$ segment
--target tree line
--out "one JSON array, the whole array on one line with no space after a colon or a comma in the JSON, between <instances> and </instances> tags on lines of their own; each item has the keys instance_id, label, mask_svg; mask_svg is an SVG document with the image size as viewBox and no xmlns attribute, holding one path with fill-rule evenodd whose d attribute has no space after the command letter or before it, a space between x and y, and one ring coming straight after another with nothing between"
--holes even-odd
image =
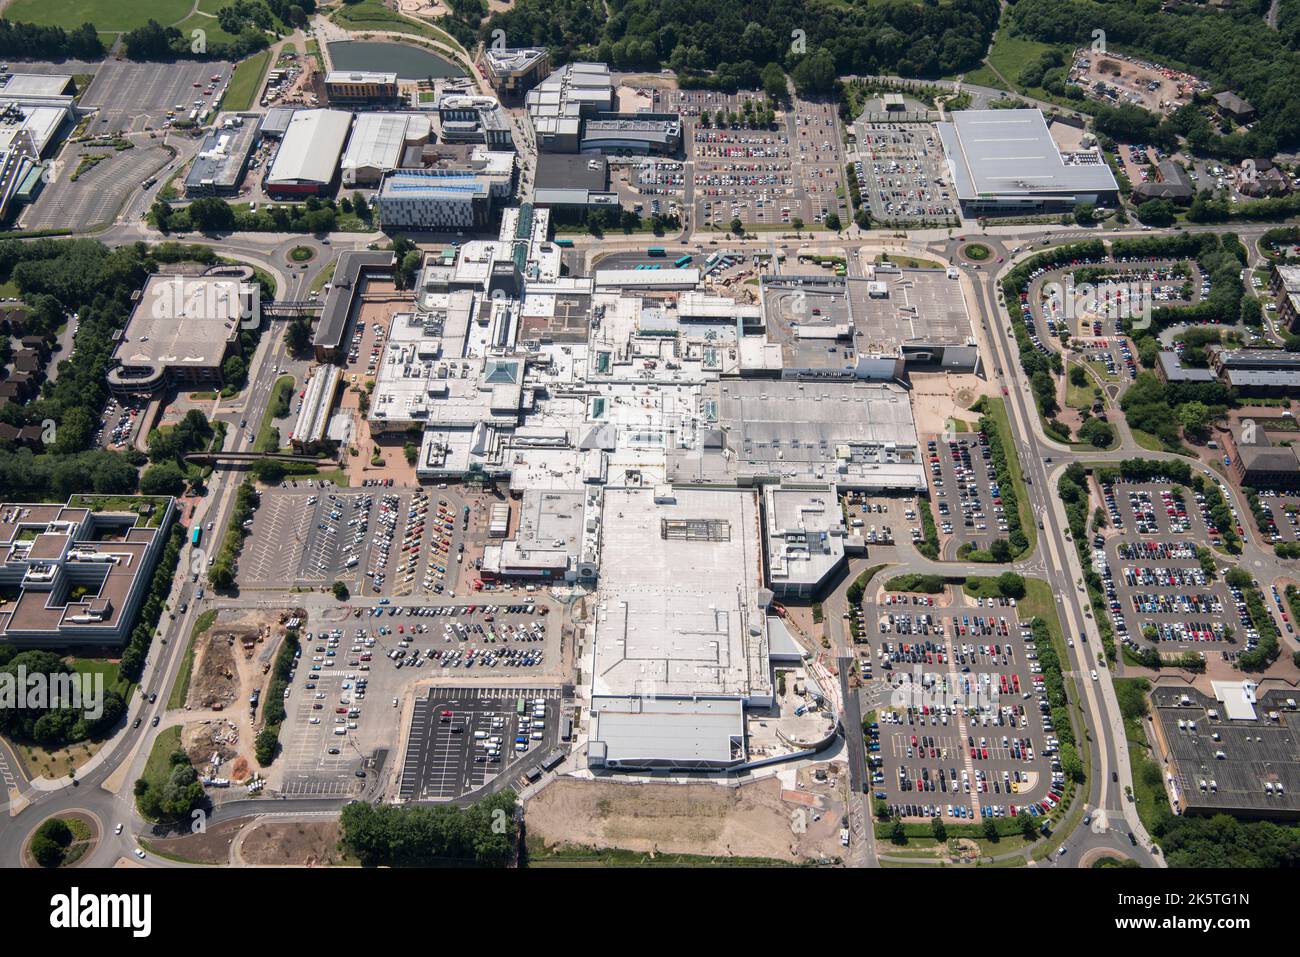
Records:
<instances>
[{"instance_id":1,"label":"tree line","mask_svg":"<svg viewBox=\"0 0 1300 957\"><path fill-rule=\"evenodd\" d=\"M596 59L622 71L672 69L687 86L715 77L722 88L756 88L764 65L777 63L791 74L802 91L830 92L838 75L896 73L911 76L941 76L977 65L987 48L999 18L998 0L958 0L941 4L902 0L884 0L866 5L827 5L804 0L725 0L705 5L683 0L632 0L606 8L593 0L519 0L508 10L494 13L480 29L480 38L490 41L493 30L502 29L510 46L548 46L557 65L577 59Z\"/></svg>"}]
</instances>

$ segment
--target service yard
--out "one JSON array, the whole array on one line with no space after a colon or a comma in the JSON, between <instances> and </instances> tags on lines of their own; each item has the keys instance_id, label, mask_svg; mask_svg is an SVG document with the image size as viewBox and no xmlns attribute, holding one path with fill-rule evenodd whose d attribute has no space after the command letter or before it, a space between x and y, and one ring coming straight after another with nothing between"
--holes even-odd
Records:
<instances>
[{"instance_id":1,"label":"service yard","mask_svg":"<svg viewBox=\"0 0 1300 957\"><path fill-rule=\"evenodd\" d=\"M950 587L938 596L884 592L864 604L864 636L877 670L868 697L877 701L877 728L868 738L873 794L903 818L979 821L983 818L1046 814L1057 801L1063 784L1035 646L1027 622L1020 622L1013 599L973 599Z\"/></svg>"}]
</instances>

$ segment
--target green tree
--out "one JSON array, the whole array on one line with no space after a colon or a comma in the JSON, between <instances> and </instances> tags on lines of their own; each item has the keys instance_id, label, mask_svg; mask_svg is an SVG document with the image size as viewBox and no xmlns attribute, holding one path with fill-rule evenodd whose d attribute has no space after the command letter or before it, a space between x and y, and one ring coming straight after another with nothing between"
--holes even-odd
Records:
<instances>
[{"instance_id":1,"label":"green tree","mask_svg":"<svg viewBox=\"0 0 1300 957\"><path fill-rule=\"evenodd\" d=\"M1180 404L1175 410L1175 414L1187 435L1198 439L1203 437L1207 433L1212 414L1208 406L1198 400Z\"/></svg>"},{"instance_id":2,"label":"green tree","mask_svg":"<svg viewBox=\"0 0 1300 957\"><path fill-rule=\"evenodd\" d=\"M337 600L342 601L348 600L350 593L346 584L340 580L336 580L333 584L331 589L334 596Z\"/></svg>"},{"instance_id":3,"label":"green tree","mask_svg":"<svg viewBox=\"0 0 1300 957\"><path fill-rule=\"evenodd\" d=\"M786 76L780 65L774 62L770 62L763 69L761 73L762 87L767 96L774 101L783 100L787 94Z\"/></svg>"},{"instance_id":4,"label":"green tree","mask_svg":"<svg viewBox=\"0 0 1300 957\"><path fill-rule=\"evenodd\" d=\"M1000 594L1006 597L1019 599L1024 597L1026 590L1025 582L1022 576L1012 571L1007 571L998 576L997 585Z\"/></svg>"},{"instance_id":5,"label":"green tree","mask_svg":"<svg viewBox=\"0 0 1300 957\"><path fill-rule=\"evenodd\" d=\"M794 68L791 75L797 88L801 94L829 93L834 87L837 80L837 72L834 59L826 49L821 49L803 58Z\"/></svg>"},{"instance_id":6,"label":"green tree","mask_svg":"<svg viewBox=\"0 0 1300 957\"><path fill-rule=\"evenodd\" d=\"M829 229L837 232L841 230L842 226L838 215L834 212L828 212L825 217L824 222L825 226Z\"/></svg>"},{"instance_id":7,"label":"green tree","mask_svg":"<svg viewBox=\"0 0 1300 957\"><path fill-rule=\"evenodd\" d=\"M1145 225L1162 228L1172 225L1175 219L1175 208L1168 200L1154 199L1145 202L1138 206L1135 212L1140 222Z\"/></svg>"},{"instance_id":8,"label":"green tree","mask_svg":"<svg viewBox=\"0 0 1300 957\"><path fill-rule=\"evenodd\" d=\"M278 727L274 729L269 727L262 730L255 739L255 757L261 767L267 767L274 761L278 748Z\"/></svg>"},{"instance_id":9,"label":"green tree","mask_svg":"<svg viewBox=\"0 0 1300 957\"><path fill-rule=\"evenodd\" d=\"M1094 204L1088 203L1078 203L1074 208L1073 216L1077 225L1084 226L1089 226L1094 225L1096 209Z\"/></svg>"},{"instance_id":10,"label":"green tree","mask_svg":"<svg viewBox=\"0 0 1300 957\"><path fill-rule=\"evenodd\" d=\"M730 223L730 232L738 237L743 235L744 229L743 223L739 217L734 217Z\"/></svg>"},{"instance_id":11,"label":"green tree","mask_svg":"<svg viewBox=\"0 0 1300 957\"><path fill-rule=\"evenodd\" d=\"M140 490L143 494L180 496L184 489L184 478L180 468L174 461L166 461L150 465L143 473L140 480Z\"/></svg>"},{"instance_id":12,"label":"green tree","mask_svg":"<svg viewBox=\"0 0 1300 957\"><path fill-rule=\"evenodd\" d=\"M940 817L936 816L931 819L931 828L934 839L941 844L947 843L947 834L945 824Z\"/></svg>"}]
</instances>

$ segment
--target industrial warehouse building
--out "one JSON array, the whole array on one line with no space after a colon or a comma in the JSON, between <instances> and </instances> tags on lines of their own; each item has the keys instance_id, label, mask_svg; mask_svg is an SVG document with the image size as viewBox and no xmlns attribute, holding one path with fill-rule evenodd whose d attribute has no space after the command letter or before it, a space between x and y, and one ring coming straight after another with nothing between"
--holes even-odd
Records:
<instances>
[{"instance_id":1,"label":"industrial warehouse building","mask_svg":"<svg viewBox=\"0 0 1300 957\"><path fill-rule=\"evenodd\" d=\"M1152 715L1157 747L1168 762L1164 765L1166 793L1176 813L1208 816L1223 813L1243 818L1293 821L1300 818L1300 715L1294 690L1289 685L1263 690L1253 681L1212 681L1213 697L1191 687L1157 685L1151 692Z\"/></svg>"},{"instance_id":2,"label":"industrial warehouse building","mask_svg":"<svg viewBox=\"0 0 1300 957\"><path fill-rule=\"evenodd\" d=\"M333 186L353 118L352 113L335 110L295 110L264 184L268 193L284 195L313 195L326 192Z\"/></svg>"},{"instance_id":3,"label":"industrial warehouse building","mask_svg":"<svg viewBox=\"0 0 1300 957\"><path fill-rule=\"evenodd\" d=\"M0 504L0 588L15 595L0 603L0 641L27 648L118 646L126 641L151 582L175 510L171 497L114 497L111 508L98 508L76 496L66 504Z\"/></svg>"},{"instance_id":4,"label":"industrial warehouse building","mask_svg":"<svg viewBox=\"0 0 1300 957\"><path fill-rule=\"evenodd\" d=\"M1042 112L1036 109L963 110L951 114L951 121L936 124L953 183L964 215L1019 214L1043 211L1066 211L1081 203L1108 206L1118 205L1119 187L1104 157L1095 149L1064 154L1054 141Z\"/></svg>"},{"instance_id":5,"label":"industrial warehouse building","mask_svg":"<svg viewBox=\"0 0 1300 957\"><path fill-rule=\"evenodd\" d=\"M254 115L237 115L223 118L206 137L184 181L185 192L188 197L217 196L228 196L236 194L247 170L250 157L259 132L258 118Z\"/></svg>"},{"instance_id":6,"label":"industrial warehouse building","mask_svg":"<svg viewBox=\"0 0 1300 957\"><path fill-rule=\"evenodd\" d=\"M344 186L372 186L378 184L384 174L399 167L405 151L412 147L421 147L429 142L431 129L429 117L417 114L395 113L362 113L358 115L342 160L342 182Z\"/></svg>"}]
</instances>

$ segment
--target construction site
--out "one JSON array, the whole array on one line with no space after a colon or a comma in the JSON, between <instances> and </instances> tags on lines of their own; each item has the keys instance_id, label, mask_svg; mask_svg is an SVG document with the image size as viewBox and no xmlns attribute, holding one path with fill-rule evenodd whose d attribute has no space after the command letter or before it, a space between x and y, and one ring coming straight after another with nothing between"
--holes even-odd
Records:
<instances>
[{"instance_id":1,"label":"construction site","mask_svg":"<svg viewBox=\"0 0 1300 957\"><path fill-rule=\"evenodd\" d=\"M249 781L257 769L254 753L254 739L264 725L263 697L271 680L270 671L284 634L284 623L295 613L250 609L228 609L221 611L211 627L195 639L193 669L184 708L190 715L182 730L182 745L202 778L237 785Z\"/></svg>"}]
</instances>

